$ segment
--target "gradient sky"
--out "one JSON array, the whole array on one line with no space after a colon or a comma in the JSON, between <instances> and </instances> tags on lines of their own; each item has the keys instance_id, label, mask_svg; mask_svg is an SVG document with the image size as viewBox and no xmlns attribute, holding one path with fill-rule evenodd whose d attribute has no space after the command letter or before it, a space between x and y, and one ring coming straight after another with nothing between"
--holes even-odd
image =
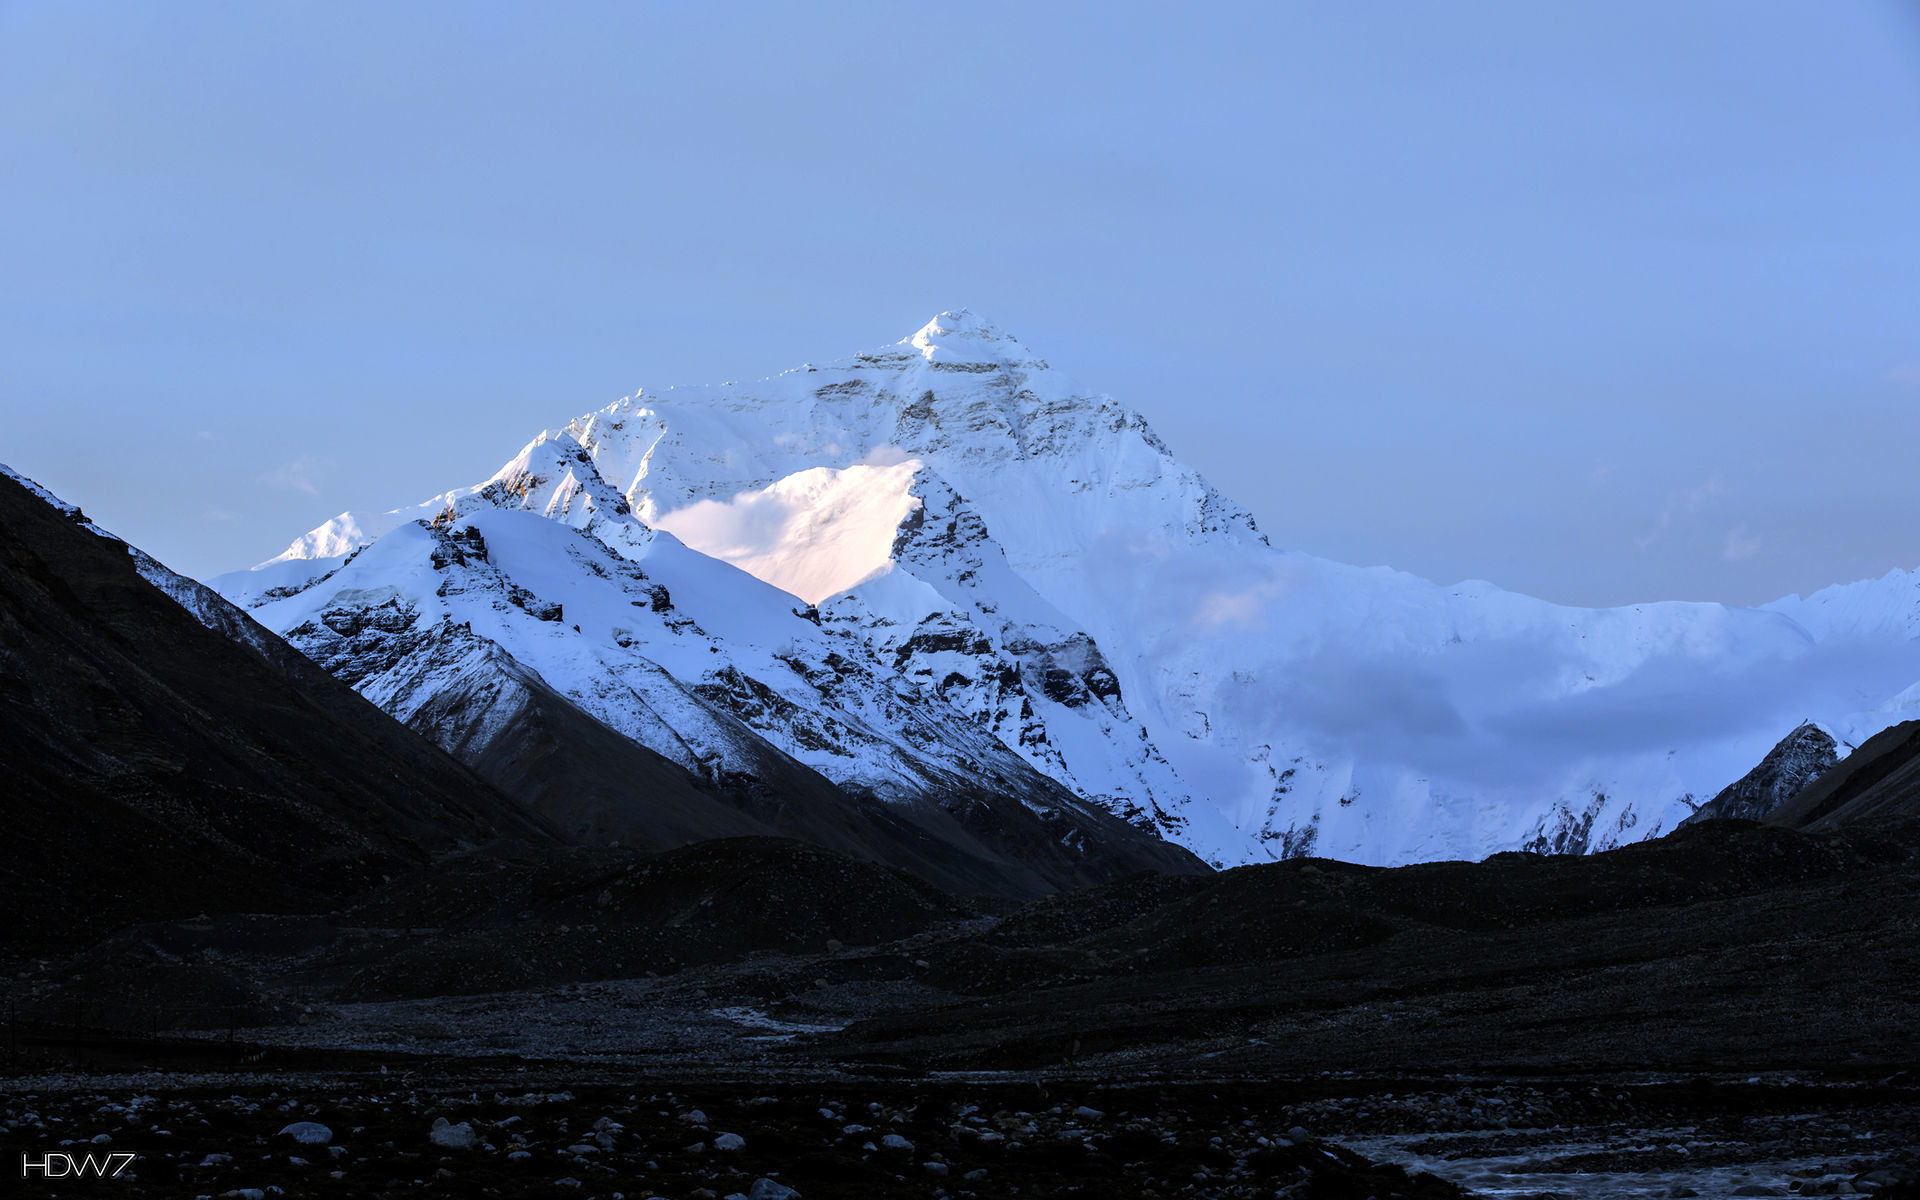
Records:
<instances>
[{"instance_id":1,"label":"gradient sky","mask_svg":"<svg viewBox=\"0 0 1920 1200\"><path fill-rule=\"evenodd\" d=\"M902 338L942 308L973 306L1081 380L1142 410L1176 451L1250 509L1277 545L1595 605L1671 597L1752 602L1920 562L1920 4L1902 2L1175 4L98 4L0 2L0 456L178 569L200 576L251 564L343 508L387 508L486 477L537 431L644 386L751 378Z\"/></svg>"}]
</instances>

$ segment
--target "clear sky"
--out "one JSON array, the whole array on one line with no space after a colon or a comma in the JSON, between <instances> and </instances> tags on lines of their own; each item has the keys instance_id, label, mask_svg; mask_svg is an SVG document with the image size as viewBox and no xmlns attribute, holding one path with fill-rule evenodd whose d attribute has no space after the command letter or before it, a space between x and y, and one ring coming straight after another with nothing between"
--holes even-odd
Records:
<instances>
[{"instance_id":1,"label":"clear sky","mask_svg":"<svg viewBox=\"0 0 1920 1200\"><path fill-rule=\"evenodd\" d=\"M200 576L251 564L342 508L387 508L485 477L536 432L644 386L750 378L901 338L942 308L973 306L1078 378L1141 409L1177 452L1253 511L1276 544L1452 581L1473 576L1576 604L1683 598L1755 601L1920 562L1920 7L1910 2L1008 4L106 4L0 0L0 456L178 569Z\"/></svg>"}]
</instances>

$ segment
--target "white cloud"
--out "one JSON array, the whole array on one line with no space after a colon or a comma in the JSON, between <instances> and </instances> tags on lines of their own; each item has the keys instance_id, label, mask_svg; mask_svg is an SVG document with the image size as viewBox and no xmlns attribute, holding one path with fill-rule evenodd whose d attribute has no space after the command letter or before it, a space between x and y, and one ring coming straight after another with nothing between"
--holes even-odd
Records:
<instances>
[{"instance_id":1,"label":"white cloud","mask_svg":"<svg viewBox=\"0 0 1920 1200\"><path fill-rule=\"evenodd\" d=\"M1635 546L1643 551L1662 539L1679 524L1684 531L1696 531L1703 518L1703 510L1713 507L1720 498L1729 495L1730 491L1717 471L1701 482L1682 492L1669 493L1667 508L1660 512L1652 529L1634 539Z\"/></svg>"},{"instance_id":2,"label":"white cloud","mask_svg":"<svg viewBox=\"0 0 1920 1200\"><path fill-rule=\"evenodd\" d=\"M1763 543L1760 538L1749 533L1743 524L1734 528L1727 532L1722 554L1724 560L1730 562L1742 560L1753 556L1762 549Z\"/></svg>"},{"instance_id":3,"label":"white cloud","mask_svg":"<svg viewBox=\"0 0 1920 1200\"><path fill-rule=\"evenodd\" d=\"M1715 474L1692 489L1686 495L1687 505L1690 511L1697 511L1708 501L1727 494L1728 490L1719 475Z\"/></svg>"},{"instance_id":4,"label":"white cloud","mask_svg":"<svg viewBox=\"0 0 1920 1200\"><path fill-rule=\"evenodd\" d=\"M1203 628L1212 629L1230 626L1249 629L1264 627L1266 607L1284 590L1279 580L1263 580L1244 588L1214 589L1201 596L1193 614L1194 623Z\"/></svg>"},{"instance_id":5,"label":"white cloud","mask_svg":"<svg viewBox=\"0 0 1920 1200\"><path fill-rule=\"evenodd\" d=\"M259 482L313 496L320 494L315 482L315 474L331 464L310 456L302 456L281 465L259 477Z\"/></svg>"},{"instance_id":6,"label":"white cloud","mask_svg":"<svg viewBox=\"0 0 1920 1200\"><path fill-rule=\"evenodd\" d=\"M1644 535L1635 539L1635 544L1638 549L1644 550L1660 539L1663 534L1671 527L1673 519L1671 511L1662 511L1657 519L1654 528Z\"/></svg>"},{"instance_id":7,"label":"white cloud","mask_svg":"<svg viewBox=\"0 0 1920 1200\"><path fill-rule=\"evenodd\" d=\"M897 445L881 444L870 451L862 461L864 465L883 467L895 466L910 460L915 457Z\"/></svg>"}]
</instances>

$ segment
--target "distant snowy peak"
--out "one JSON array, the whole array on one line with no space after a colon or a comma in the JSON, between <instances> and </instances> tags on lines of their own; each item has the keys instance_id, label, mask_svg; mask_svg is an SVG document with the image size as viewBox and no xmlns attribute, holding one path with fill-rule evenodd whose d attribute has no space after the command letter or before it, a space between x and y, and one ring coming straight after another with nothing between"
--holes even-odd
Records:
<instances>
[{"instance_id":1,"label":"distant snowy peak","mask_svg":"<svg viewBox=\"0 0 1920 1200\"><path fill-rule=\"evenodd\" d=\"M1012 566L1013 559L1075 568L1107 539L1149 537L1265 546L1249 518L1168 453L1140 415L1080 389L1015 339L972 312L946 312L896 344L753 384L679 389L630 397L539 436L488 481L384 514L347 513L297 541L279 561L217 581L227 593L270 605L314 587L364 592L368 571L346 565L366 545L415 521L452 529L487 508L532 512L585 533L628 559L644 558L647 541L664 533L815 606L834 602L821 621L880 678L903 676L937 726L957 716L1047 783L1092 799L1137 827L1180 839L1217 863L1248 857L1247 839L1180 779L1127 699L1097 637ZM940 771L931 765L899 783L852 760L873 761L852 746L823 758L751 716L756 730L845 785L929 789ZM707 695L712 670L738 664L743 680L771 679L737 639L686 674L678 663L669 672ZM608 724L620 723L596 696L624 690L587 672L554 684ZM935 762L990 763L989 749L933 748ZM501 636L516 658L547 672L527 633ZM327 634L310 630L295 639L319 654ZM785 635L771 627L754 640L777 644ZM525 589L540 594L552 585L523 578Z\"/></svg>"},{"instance_id":2,"label":"distant snowy peak","mask_svg":"<svg viewBox=\"0 0 1920 1200\"><path fill-rule=\"evenodd\" d=\"M486 491L490 503L541 512L598 535L626 524L625 517L731 547L725 558L751 561L798 533L781 519L800 508L821 511L821 490L835 490L846 505L831 515L845 541L824 547L836 556L853 554L874 570L871 534L904 516L854 495L872 483L896 502L908 459L936 469L995 525L1010 556L1023 561L1083 551L1102 536L1158 531L1177 537L1263 542L1250 517L1172 455L1140 414L1103 395L1088 393L982 317L960 310L943 313L900 343L819 366L804 367L757 383L675 388L628 397L540 435L490 480L383 513L346 512L297 539L270 563L338 559L408 521L432 518ZM801 584L813 596L830 584L852 585L838 566Z\"/></svg>"},{"instance_id":3,"label":"distant snowy peak","mask_svg":"<svg viewBox=\"0 0 1920 1200\"><path fill-rule=\"evenodd\" d=\"M410 521L449 518L471 510L475 503L507 510L531 511L602 537L613 548L644 549L645 538L632 542L635 523L624 498L603 480L577 442L560 431L544 431L484 483L444 492L421 503L379 513L345 512L295 540L281 554L261 565L342 558Z\"/></svg>"},{"instance_id":4,"label":"distant snowy peak","mask_svg":"<svg viewBox=\"0 0 1920 1200\"><path fill-rule=\"evenodd\" d=\"M1019 365L1044 370L1047 363L1030 355L1014 336L1001 330L987 319L965 308L941 313L899 344L913 346L930 363L944 363L950 365L977 363Z\"/></svg>"},{"instance_id":5,"label":"distant snowy peak","mask_svg":"<svg viewBox=\"0 0 1920 1200\"><path fill-rule=\"evenodd\" d=\"M592 536L624 558L642 558L654 538L650 530L635 519L624 497L601 477L591 459L579 443L559 432L550 431L539 436L469 496L451 502L443 515L451 521L481 504L508 511L532 512Z\"/></svg>"},{"instance_id":6,"label":"distant snowy peak","mask_svg":"<svg viewBox=\"0 0 1920 1200\"><path fill-rule=\"evenodd\" d=\"M921 460L980 507L1016 560L1080 549L1105 531L1163 528L1178 535L1260 540L1249 516L1170 454L1142 416L1106 396L1085 392L1017 341L971 313L944 313L908 339L884 348L748 384L679 388L629 398L574 421L568 428L643 521L670 526L676 511L700 501L728 502L806 470Z\"/></svg>"},{"instance_id":7,"label":"distant snowy peak","mask_svg":"<svg viewBox=\"0 0 1920 1200\"><path fill-rule=\"evenodd\" d=\"M1790 617L1817 638L1852 637L1920 639L1920 570L1892 570L1882 577L1829 586L1804 597L1793 595L1771 603L1763 607Z\"/></svg>"},{"instance_id":8,"label":"distant snowy peak","mask_svg":"<svg viewBox=\"0 0 1920 1200\"><path fill-rule=\"evenodd\" d=\"M631 560L644 556L654 537L653 531L634 518L623 497L600 477L582 447L561 431L546 431L535 438L485 482L440 493L423 502L384 512L347 511L294 540L281 554L250 569L226 573L209 581L213 587L236 603L249 608L291 596L323 580L372 543L409 524L426 522L442 526L480 510L531 512L593 536L615 552Z\"/></svg>"},{"instance_id":9,"label":"distant snowy peak","mask_svg":"<svg viewBox=\"0 0 1920 1200\"><path fill-rule=\"evenodd\" d=\"M216 581L222 593L257 605L368 576L347 569L366 544L414 522L446 530L502 512L538 517L653 573L661 548L711 564L718 612L754 610L740 572L779 597L764 629L742 624L683 661L684 637L657 642L661 706L680 688L841 785L925 792L986 762L1014 788L1029 773L1222 864L1310 853L1384 864L1521 848L1585 853L1664 832L1743 773L1804 718L1855 744L1920 703L1920 573L1899 573L1753 609L1676 602L1577 610L1474 582L1445 587L1387 568L1357 568L1271 548L1248 514L1173 455L1138 412L1084 388L978 314L956 309L893 344L756 382L637 393L541 434L489 480L392 513L344 513L260 568ZM604 721L634 670L583 621L581 654L553 685ZM570 631L583 600L565 600L566 622L515 622L498 644L531 668ZM893 698L874 711L830 680L833 660ZM796 611L807 619L797 644L828 638L804 653L787 648ZM514 584L542 596L558 583L516 571ZM919 761L893 772L888 745Z\"/></svg>"}]
</instances>

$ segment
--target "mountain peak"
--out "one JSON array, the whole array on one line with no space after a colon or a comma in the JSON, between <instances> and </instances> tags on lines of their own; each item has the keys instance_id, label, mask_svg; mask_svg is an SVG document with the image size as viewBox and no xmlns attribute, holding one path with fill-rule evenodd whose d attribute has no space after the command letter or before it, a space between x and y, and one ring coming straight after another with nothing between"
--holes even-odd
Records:
<instances>
[{"instance_id":1,"label":"mountain peak","mask_svg":"<svg viewBox=\"0 0 1920 1200\"><path fill-rule=\"evenodd\" d=\"M942 312L903 342L917 348L928 361L967 362L1010 361L1026 358L1026 352L1017 339L997 327L993 322L969 309L962 308Z\"/></svg>"}]
</instances>

